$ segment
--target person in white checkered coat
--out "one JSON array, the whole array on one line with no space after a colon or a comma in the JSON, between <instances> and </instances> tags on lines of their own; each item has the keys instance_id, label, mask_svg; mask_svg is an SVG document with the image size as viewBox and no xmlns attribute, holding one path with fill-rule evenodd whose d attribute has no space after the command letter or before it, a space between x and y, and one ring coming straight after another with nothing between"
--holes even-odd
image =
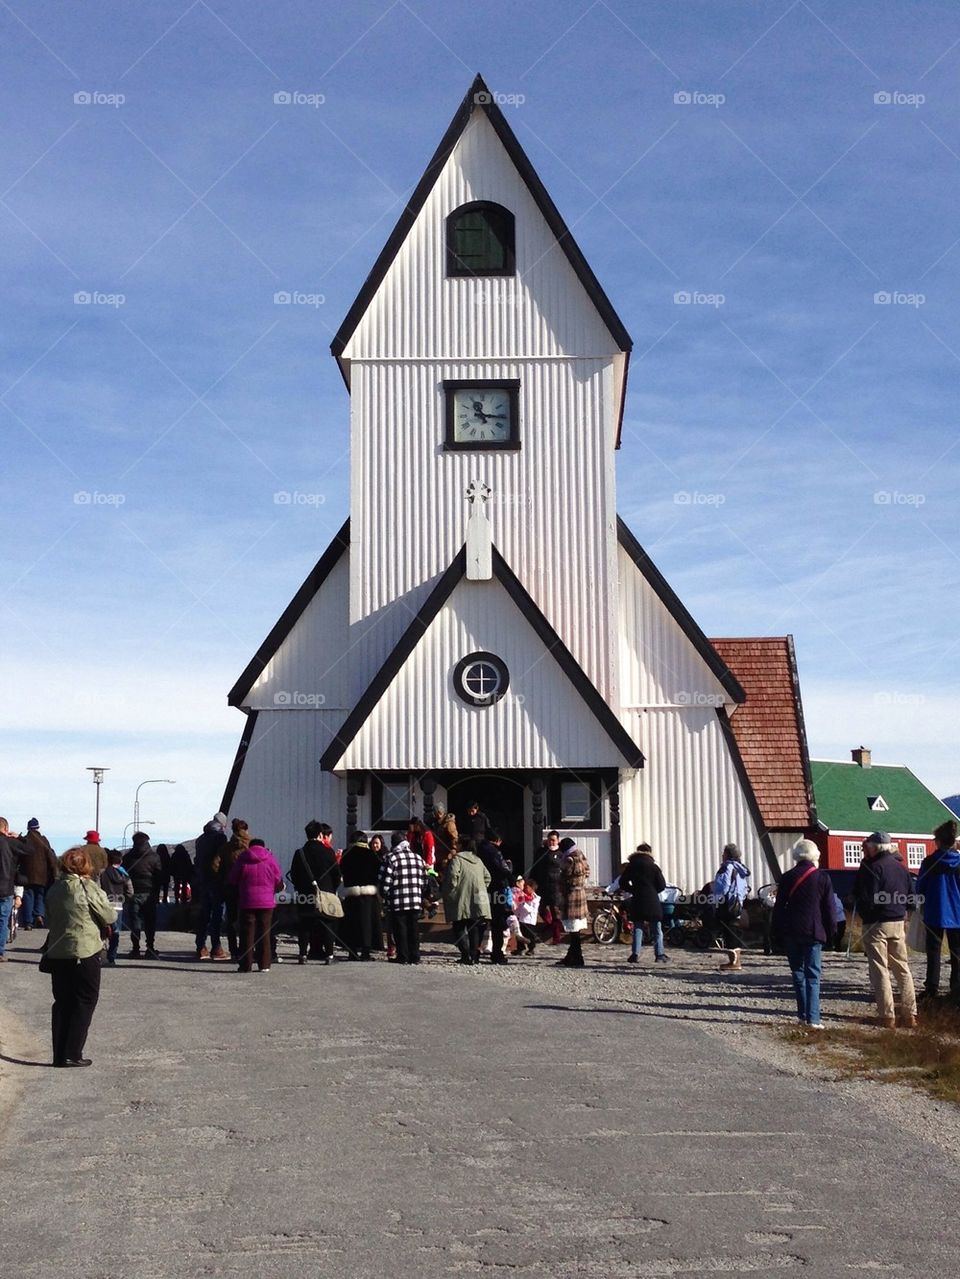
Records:
<instances>
[{"instance_id":1,"label":"person in white checkered coat","mask_svg":"<svg viewBox=\"0 0 960 1279\"><path fill-rule=\"evenodd\" d=\"M419 922L425 888L426 873L422 857L414 851L401 832L395 832L390 852L384 860L380 876L380 890L386 909L390 914L391 926L396 952L395 962L399 964L416 964L420 963Z\"/></svg>"}]
</instances>

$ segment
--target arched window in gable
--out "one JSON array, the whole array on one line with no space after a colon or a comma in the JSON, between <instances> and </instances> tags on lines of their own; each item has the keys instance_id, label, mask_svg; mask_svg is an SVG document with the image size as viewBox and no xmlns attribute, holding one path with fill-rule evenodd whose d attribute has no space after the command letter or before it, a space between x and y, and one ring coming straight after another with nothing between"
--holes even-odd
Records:
<instances>
[{"instance_id":1,"label":"arched window in gable","mask_svg":"<svg viewBox=\"0 0 960 1279\"><path fill-rule=\"evenodd\" d=\"M510 276L515 274L515 217L507 208L491 202L478 201L462 205L447 217L447 275L452 276Z\"/></svg>"}]
</instances>

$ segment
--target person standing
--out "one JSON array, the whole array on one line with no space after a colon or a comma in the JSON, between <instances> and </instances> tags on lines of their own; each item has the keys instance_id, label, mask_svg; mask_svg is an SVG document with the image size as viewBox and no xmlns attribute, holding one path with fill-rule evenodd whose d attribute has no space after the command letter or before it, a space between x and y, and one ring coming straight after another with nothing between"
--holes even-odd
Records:
<instances>
[{"instance_id":1,"label":"person standing","mask_svg":"<svg viewBox=\"0 0 960 1279\"><path fill-rule=\"evenodd\" d=\"M588 927L588 910L586 894L586 884L589 878L589 864L586 857L572 838L567 837L560 841L559 849L561 856L558 908L561 916L564 932L569 938L569 945L566 955L557 963L570 967L583 967L585 963L582 951L582 932Z\"/></svg>"},{"instance_id":2,"label":"person standing","mask_svg":"<svg viewBox=\"0 0 960 1279\"><path fill-rule=\"evenodd\" d=\"M662 927L663 907L659 894L667 887L662 871L655 861L649 844L641 843L628 860L627 867L620 877L619 883L620 890L631 895L626 905L628 915L634 925L631 952L627 961L638 964L643 944L643 928L645 923L650 926L656 962L666 962Z\"/></svg>"},{"instance_id":3,"label":"person standing","mask_svg":"<svg viewBox=\"0 0 960 1279\"><path fill-rule=\"evenodd\" d=\"M284 886L283 874L277 861L261 839L253 839L237 855L228 874L229 885L236 889L240 931L240 949L238 957L238 972L250 973L255 957L260 973L269 972L271 965L271 929L276 893Z\"/></svg>"},{"instance_id":4,"label":"person standing","mask_svg":"<svg viewBox=\"0 0 960 1279\"><path fill-rule=\"evenodd\" d=\"M129 875L122 865L123 855L120 850L111 850L107 855L108 866L98 875L93 870L92 875L98 882L117 914L117 919L110 929L105 962L110 966L115 966L123 924L123 911L134 894L133 885Z\"/></svg>"},{"instance_id":5,"label":"person standing","mask_svg":"<svg viewBox=\"0 0 960 1279\"><path fill-rule=\"evenodd\" d=\"M914 984L909 965L904 922L908 906L913 902L913 886L909 872L893 851L889 833L876 831L863 842L864 859L854 880L854 896L857 910L863 922L862 945L867 957L872 990L878 1011L878 1024L890 1030L897 1024L891 982L891 971L898 990L901 1026L913 1027L917 1024L917 1008Z\"/></svg>"},{"instance_id":6,"label":"person standing","mask_svg":"<svg viewBox=\"0 0 960 1279\"><path fill-rule=\"evenodd\" d=\"M9 923L15 900L15 889L19 881L21 860L26 851L26 844L10 834L7 819L0 817L0 962L6 962L5 951L8 935Z\"/></svg>"},{"instance_id":7,"label":"person standing","mask_svg":"<svg viewBox=\"0 0 960 1279\"><path fill-rule=\"evenodd\" d=\"M218 813L204 827L195 844L195 875L199 904L198 927L195 941L197 960L226 960L228 956L221 944L225 905L221 872L222 852L228 840L225 831L227 818L224 814ZM209 935L210 949L205 945Z\"/></svg>"},{"instance_id":8,"label":"person standing","mask_svg":"<svg viewBox=\"0 0 960 1279\"><path fill-rule=\"evenodd\" d=\"M191 896L191 884L193 876L193 863L184 844L180 843L176 845L171 858L171 869L173 881L174 899L176 904L189 903Z\"/></svg>"},{"instance_id":9,"label":"person standing","mask_svg":"<svg viewBox=\"0 0 960 1279\"><path fill-rule=\"evenodd\" d=\"M750 872L742 861L740 851L736 844L731 843L724 846L720 867L714 879L711 892L715 931L715 937L721 949L726 949L727 962L721 966L721 971L740 970L743 941L740 932L740 922L749 892L749 882Z\"/></svg>"},{"instance_id":10,"label":"person standing","mask_svg":"<svg viewBox=\"0 0 960 1279\"><path fill-rule=\"evenodd\" d=\"M443 883L443 896L446 919L451 924L455 944L460 952L460 964L475 965L479 963L481 939L484 927L491 917L489 890L491 882L490 873L477 854L473 840L468 837L459 837L457 850L447 863Z\"/></svg>"},{"instance_id":11,"label":"person standing","mask_svg":"<svg viewBox=\"0 0 960 1279\"><path fill-rule=\"evenodd\" d=\"M231 878L231 871L240 854L250 846L251 840L248 824L244 819L234 818L231 823L231 835L221 852L219 874L224 899L224 928L227 939L227 946L231 959L237 960L239 956L239 914L238 891Z\"/></svg>"},{"instance_id":12,"label":"person standing","mask_svg":"<svg viewBox=\"0 0 960 1279\"><path fill-rule=\"evenodd\" d=\"M396 954L393 963L414 965L420 964L419 920L422 908L426 873L422 857L414 851L401 832L394 832L391 849L381 868L380 889L386 908L389 913Z\"/></svg>"},{"instance_id":13,"label":"person standing","mask_svg":"<svg viewBox=\"0 0 960 1279\"><path fill-rule=\"evenodd\" d=\"M379 922L378 891L380 859L376 851L372 850L364 832L357 831L352 834L350 845L341 857L340 866L343 886L344 940L350 960L370 961Z\"/></svg>"},{"instance_id":14,"label":"person standing","mask_svg":"<svg viewBox=\"0 0 960 1279\"><path fill-rule=\"evenodd\" d=\"M106 869L108 864L108 855L102 847L99 833L94 830L88 830L85 835L84 849L87 853L92 865L94 878L98 878Z\"/></svg>"},{"instance_id":15,"label":"person standing","mask_svg":"<svg viewBox=\"0 0 960 1279\"><path fill-rule=\"evenodd\" d=\"M495 964L507 964L508 958L504 951L504 935L508 918L512 909L511 883L513 878L512 865L502 854L502 838L498 831L491 830L488 837L477 849L477 854L488 873L490 902L491 962Z\"/></svg>"},{"instance_id":16,"label":"person standing","mask_svg":"<svg viewBox=\"0 0 960 1279\"><path fill-rule=\"evenodd\" d=\"M114 924L117 914L98 884L90 882L92 868L89 857L82 847L76 847L65 852L61 862L62 874L46 895L49 932L43 963L51 975L53 996L52 1019L53 1063L54 1067L86 1067L93 1063L82 1055L99 996L101 969L102 932Z\"/></svg>"},{"instance_id":17,"label":"person standing","mask_svg":"<svg viewBox=\"0 0 960 1279\"><path fill-rule=\"evenodd\" d=\"M132 848L124 857L122 863L132 882L133 894L127 901L128 920L131 938L130 958L139 958L141 953L140 945L141 933L145 934L146 948L144 957L149 960L160 959L155 944L157 910L162 869L159 854L151 845L147 833L135 832L132 837Z\"/></svg>"},{"instance_id":18,"label":"person standing","mask_svg":"<svg viewBox=\"0 0 960 1279\"><path fill-rule=\"evenodd\" d=\"M171 866L171 857L168 846L164 843L157 845L157 851L161 864L161 869L158 886L158 900L165 904L169 902L169 894L172 871Z\"/></svg>"},{"instance_id":19,"label":"person standing","mask_svg":"<svg viewBox=\"0 0 960 1279\"><path fill-rule=\"evenodd\" d=\"M434 806L433 812L432 827L435 842L436 854L436 869L438 874L442 879L448 862L458 848L458 833L456 819L453 813L448 812L441 806Z\"/></svg>"},{"instance_id":20,"label":"person standing","mask_svg":"<svg viewBox=\"0 0 960 1279\"><path fill-rule=\"evenodd\" d=\"M939 995L942 943L946 933L950 958L950 995L960 995L960 852L956 848L958 823L948 819L933 832L938 845L935 851L924 859L918 871L916 887L925 928L926 973L924 990L920 998L931 998Z\"/></svg>"},{"instance_id":21,"label":"person standing","mask_svg":"<svg viewBox=\"0 0 960 1279\"><path fill-rule=\"evenodd\" d=\"M560 884L560 838L557 830L551 830L547 834L544 842L527 876L528 880L535 883L540 896L542 918L551 930L553 943L557 944L562 940L563 930L559 908Z\"/></svg>"},{"instance_id":22,"label":"person standing","mask_svg":"<svg viewBox=\"0 0 960 1279\"><path fill-rule=\"evenodd\" d=\"M490 824L486 814L481 809L477 801L471 801L467 809L467 817L464 825L466 834L475 841L476 848L489 837Z\"/></svg>"},{"instance_id":23,"label":"person standing","mask_svg":"<svg viewBox=\"0 0 960 1279\"><path fill-rule=\"evenodd\" d=\"M333 954L336 937L336 920L322 912L318 898L320 892L335 894L342 878L339 864L332 846L332 827L313 819L305 825L306 843L294 853L288 876L297 893L298 945L298 961L302 966L309 959L322 959L327 966Z\"/></svg>"},{"instance_id":24,"label":"person standing","mask_svg":"<svg viewBox=\"0 0 960 1279\"><path fill-rule=\"evenodd\" d=\"M822 948L832 940L834 927L833 888L829 873L819 867L820 850L811 840L802 839L793 846L791 853L795 865L782 876L777 889L771 925L771 935L782 940L791 972L797 1004L799 1022L815 1030L823 1029L820 1008Z\"/></svg>"},{"instance_id":25,"label":"person standing","mask_svg":"<svg viewBox=\"0 0 960 1279\"><path fill-rule=\"evenodd\" d=\"M40 831L38 818L30 818L24 842L26 846L26 855L21 862L24 881L21 928L41 928L45 926L45 895L48 887L56 881L58 874L57 860L50 843Z\"/></svg>"}]
</instances>

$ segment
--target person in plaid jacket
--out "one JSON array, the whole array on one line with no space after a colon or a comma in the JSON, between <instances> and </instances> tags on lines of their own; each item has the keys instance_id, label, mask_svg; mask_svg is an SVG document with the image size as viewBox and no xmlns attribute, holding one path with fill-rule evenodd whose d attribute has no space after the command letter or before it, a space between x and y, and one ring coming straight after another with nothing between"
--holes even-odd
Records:
<instances>
[{"instance_id":1,"label":"person in plaid jacket","mask_svg":"<svg viewBox=\"0 0 960 1279\"><path fill-rule=\"evenodd\" d=\"M391 926L396 952L395 962L399 964L418 964L420 960L419 925L425 886L425 867L422 857L414 850L401 832L394 832L390 854L385 857L380 875L380 891L391 920Z\"/></svg>"}]
</instances>

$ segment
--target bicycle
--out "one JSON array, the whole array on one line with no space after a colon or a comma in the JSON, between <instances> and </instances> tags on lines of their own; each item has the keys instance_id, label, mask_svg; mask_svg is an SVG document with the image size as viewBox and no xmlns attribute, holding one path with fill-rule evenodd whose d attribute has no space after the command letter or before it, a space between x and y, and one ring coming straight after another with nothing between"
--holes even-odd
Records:
<instances>
[{"instance_id":1,"label":"bicycle","mask_svg":"<svg viewBox=\"0 0 960 1279\"><path fill-rule=\"evenodd\" d=\"M607 901L594 915L592 923L592 931L595 941L601 945L609 945L615 942L619 936L625 921L622 900L614 895L603 893Z\"/></svg>"}]
</instances>

